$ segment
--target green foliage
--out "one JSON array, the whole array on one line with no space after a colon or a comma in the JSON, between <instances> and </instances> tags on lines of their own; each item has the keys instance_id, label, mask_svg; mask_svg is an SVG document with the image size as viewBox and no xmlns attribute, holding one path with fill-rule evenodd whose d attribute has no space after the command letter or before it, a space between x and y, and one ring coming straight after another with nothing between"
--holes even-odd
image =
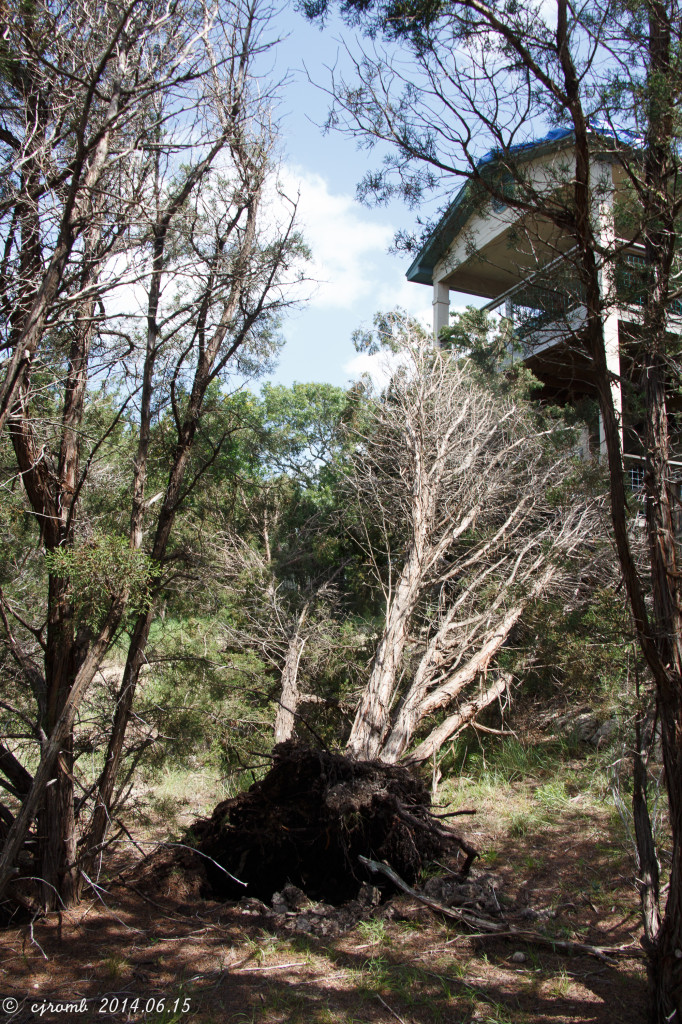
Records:
<instances>
[{"instance_id":1,"label":"green foliage","mask_svg":"<svg viewBox=\"0 0 682 1024\"><path fill-rule=\"evenodd\" d=\"M581 595L579 600L569 606L557 599L536 604L525 621L524 630L519 639L530 656L524 676L529 692L546 696L559 692L578 700L589 698L594 706L609 706L615 713L631 700L634 672L643 670L641 658L633 644L631 621L622 598L611 586L596 586Z\"/></svg>"},{"instance_id":2,"label":"green foliage","mask_svg":"<svg viewBox=\"0 0 682 1024\"><path fill-rule=\"evenodd\" d=\"M515 347L515 340L510 322L504 318L494 317L489 313L469 305L464 311L451 314L451 324L442 329L439 340L443 348L450 350L459 357L469 357L473 364L489 376L498 371L500 366L509 363L513 356Z\"/></svg>"},{"instance_id":3,"label":"green foliage","mask_svg":"<svg viewBox=\"0 0 682 1024\"><path fill-rule=\"evenodd\" d=\"M267 384L262 389L257 412L262 421L264 466L273 475L285 472L309 486L324 477L341 444L340 425L348 413L349 395L346 390L326 383L294 383L291 387Z\"/></svg>"},{"instance_id":4,"label":"green foliage","mask_svg":"<svg viewBox=\"0 0 682 1024\"><path fill-rule=\"evenodd\" d=\"M166 739L164 745L158 745L146 760L147 765L182 767L193 757L210 764L224 764L226 747L233 745L236 764L246 748L267 748L272 722L269 692L262 663L251 654L226 656L223 639L215 613L204 616L185 615L181 618L158 620L151 636L148 654L150 677L141 698L139 714Z\"/></svg>"},{"instance_id":5,"label":"green foliage","mask_svg":"<svg viewBox=\"0 0 682 1024\"><path fill-rule=\"evenodd\" d=\"M111 535L100 535L82 544L45 553L45 563L50 574L68 581L71 599L78 621L99 622L106 613L112 601L125 592L129 594L127 606L131 614L135 614L147 607L151 598L151 585L156 571L150 558L142 551L132 550L124 538Z\"/></svg>"}]
</instances>

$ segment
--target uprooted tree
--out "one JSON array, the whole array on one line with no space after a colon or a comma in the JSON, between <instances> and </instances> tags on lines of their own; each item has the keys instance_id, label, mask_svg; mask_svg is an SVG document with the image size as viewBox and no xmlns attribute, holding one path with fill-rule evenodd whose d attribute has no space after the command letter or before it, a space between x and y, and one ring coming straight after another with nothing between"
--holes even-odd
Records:
<instances>
[{"instance_id":1,"label":"uprooted tree","mask_svg":"<svg viewBox=\"0 0 682 1024\"><path fill-rule=\"evenodd\" d=\"M392 347L397 366L384 393L369 401L359 425L353 426L354 452L346 482L354 541L361 547L384 597L384 623L346 747L354 756L394 761L406 754L423 761L476 717L481 710L503 697L510 680L496 659L529 603L563 586L575 571L574 556L588 544L598 545L597 505L581 490L569 431L563 422L544 418L505 379L483 382L470 361L437 349L419 327L397 317L379 318L380 337Z\"/></svg>"},{"instance_id":2,"label":"uprooted tree","mask_svg":"<svg viewBox=\"0 0 682 1024\"><path fill-rule=\"evenodd\" d=\"M245 892L267 899L289 881L313 896L336 902L354 897L369 876L358 857L387 858L403 878L415 879L425 862L458 848L465 855L461 868L467 871L476 851L429 810L428 788L400 760L423 761L503 695L511 682L502 651L531 603L575 588L583 553L600 549L599 500L589 496L574 456L574 436L563 420L543 415L524 398L522 383L510 376L486 377L467 356L438 350L418 326L394 314L377 318L379 338L392 364L389 384L377 395L367 383L352 390L336 447L344 453L335 463L331 524L312 516L294 538L269 513L266 537L216 539L239 601L226 635L228 646L257 652L262 662L273 666L278 693L276 741L298 734L309 743L321 697L321 657L305 670L305 691L297 673L306 644L319 645L321 635L342 643L344 620L351 620L375 655L363 671L355 665L354 686L346 684L345 697L355 696L356 715L350 731L337 722L334 736L347 738L346 755L291 743L277 744L268 774L247 792L217 805L211 818L192 827L202 853L209 857L208 881L214 894L236 896ZM343 554L334 575L311 572L314 547L335 531ZM359 627L359 580L372 614Z\"/></svg>"},{"instance_id":3,"label":"uprooted tree","mask_svg":"<svg viewBox=\"0 0 682 1024\"><path fill-rule=\"evenodd\" d=\"M253 86L253 61L263 50L268 13L256 3L86 3L14 5L0 43L1 143L5 179L0 204L3 256L0 265L0 297L5 315L2 346L7 354L0 391L3 455L4 542L0 612L4 688L0 783L11 799L0 807L0 893L10 884L23 856L22 873L42 879L42 903L49 907L74 901L100 853L120 794L117 779L126 754L125 739L159 595L182 574L187 555L173 533L184 503L230 436L203 429L226 374L255 372L277 345L277 313L288 304L284 288L303 249L293 230L293 205L262 213L270 189L273 130L264 85ZM91 741L79 713L114 641L127 652L120 685L110 694L109 733ZM99 753L87 772L81 755L91 748Z\"/></svg>"}]
</instances>

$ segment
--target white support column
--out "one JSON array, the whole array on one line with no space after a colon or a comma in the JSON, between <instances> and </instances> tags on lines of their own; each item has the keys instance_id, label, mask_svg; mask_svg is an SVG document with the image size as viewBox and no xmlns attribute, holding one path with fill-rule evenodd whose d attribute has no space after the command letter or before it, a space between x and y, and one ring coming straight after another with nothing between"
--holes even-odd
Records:
<instances>
[{"instance_id":1,"label":"white support column","mask_svg":"<svg viewBox=\"0 0 682 1024\"><path fill-rule=\"evenodd\" d=\"M589 461L591 453L590 434L588 426L583 426L580 432L580 440L581 460L586 462Z\"/></svg>"},{"instance_id":2,"label":"white support column","mask_svg":"<svg viewBox=\"0 0 682 1024\"><path fill-rule=\"evenodd\" d=\"M619 335L619 313L613 264L609 259L609 253L613 253L615 242L615 227L613 205L613 173L610 164L593 167L593 177L598 191L599 201L597 213L599 238L604 251L607 255L600 274L600 292L604 317L603 326L604 343L607 367L611 380L611 390L614 408L620 425L620 448L623 453L623 411ZM600 459L606 460L606 443L601 414L599 420L600 444Z\"/></svg>"},{"instance_id":3,"label":"white support column","mask_svg":"<svg viewBox=\"0 0 682 1024\"><path fill-rule=\"evenodd\" d=\"M450 306L449 297L449 287L441 281L434 281L433 290L433 325L434 337L437 342L441 328L449 326L449 310Z\"/></svg>"},{"instance_id":4,"label":"white support column","mask_svg":"<svg viewBox=\"0 0 682 1024\"><path fill-rule=\"evenodd\" d=\"M623 450L622 394L618 318L617 310L613 309L606 317L603 328L607 368L612 377L611 390L615 411L620 424L620 440L621 454ZM600 443L600 458L604 461L606 457L606 443L601 413L599 419Z\"/></svg>"}]
</instances>

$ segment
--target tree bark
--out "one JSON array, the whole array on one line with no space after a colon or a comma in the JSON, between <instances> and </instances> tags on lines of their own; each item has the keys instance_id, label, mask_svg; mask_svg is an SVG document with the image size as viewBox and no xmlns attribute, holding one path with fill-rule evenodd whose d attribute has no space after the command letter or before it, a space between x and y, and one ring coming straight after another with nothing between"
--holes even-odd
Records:
<instances>
[{"instance_id":1,"label":"tree bark","mask_svg":"<svg viewBox=\"0 0 682 1024\"><path fill-rule=\"evenodd\" d=\"M388 604L386 621L380 642L373 660L369 679L359 704L347 744L348 753L359 759L372 759L379 756L389 724L389 714L396 682L409 632L410 622L423 586L422 568L424 540L422 535L411 546L409 555L391 600Z\"/></svg>"},{"instance_id":2,"label":"tree bark","mask_svg":"<svg viewBox=\"0 0 682 1024\"><path fill-rule=\"evenodd\" d=\"M275 744L283 742L292 738L295 725L295 718L300 700L300 689L298 681L298 669L302 652L306 642L306 637L302 637L301 633L309 608L308 602L299 615L294 633L290 640L286 654L281 679L281 695L276 715L274 730L274 738Z\"/></svg>"},{"instance_id":3,"label":"tree bark","mask_svg":"<svg viewBox=\"0 0 682 1024\"><path fill-rule=\"evenodd\" d=\"M480 693L478 697L460 707L456 712L449 716L438 726L429 735L410 755L409 759L418 762L426 761L436 753L444 743L453 738L456 734L475 720L482 710L499 700L510 685L511 679L508 675L503 675Z\"/></svg>"},{"instance_id":4,"label":"tree bark","mask_svg":"<svg viewBox=\"0 0 682 1024\"><path fill-rule=\"evenodd\" d=\"M381 758L390 762L397 761L407 750L417 728L427 716L445 707L479 676L485 674L492 660L502 647L513 628L519 620L528 602L523 602L510 609L475 655L443 683L431 689L424 685L422 692L417 691L414 695L410 694L401 709L381 751ZM434 666L425 666L425 677L432 676ZM450 735L445 729L441 743L446 742ZM438 729L430 734L434 739L441 734ZM439 748L435 747L432 753ZM481 708L488 705L484 703Z\"/></svg>"}]
</instances>

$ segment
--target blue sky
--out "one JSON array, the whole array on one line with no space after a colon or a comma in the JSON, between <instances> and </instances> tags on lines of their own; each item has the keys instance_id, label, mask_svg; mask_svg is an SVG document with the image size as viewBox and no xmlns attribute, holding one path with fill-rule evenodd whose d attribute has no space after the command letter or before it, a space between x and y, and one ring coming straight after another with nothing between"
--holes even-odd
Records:
<instances>
[{"instance_id":1,"label":"blue sky","mask_svg":"<svg viewBox=\"0 0 682 1024\"><path fill-rule=\"evenodd\" d=\"M290 82L283 91L279 113L282 124L282 180L289 195L300 192L299 224L314 257L308 273L317 283L309 287L309 298L300 311L291 315L284 324L285 344L274 380L287 385L297 381L326 381L343 386L366 368L367 357L356 354L350 337L356 328L370 325L374 312L401 306L428 324L431 319L431 288L406 282L405 275L410 259L387 252L397 228L413 228L417 213L396 202L387 208L369 209L355 200L355 187L365 171L379 162L381 153L358 150L353 140L336 133L323 134L320 127L325 121L330 98L307 79L328 85L330 66L344 59L340 38L348 30L333 21L323 31L309 23L288 4L276 18L274 31L285 38L277 45L275 73L279 77L288 71Z\"/></svg>"}]
</instances>

